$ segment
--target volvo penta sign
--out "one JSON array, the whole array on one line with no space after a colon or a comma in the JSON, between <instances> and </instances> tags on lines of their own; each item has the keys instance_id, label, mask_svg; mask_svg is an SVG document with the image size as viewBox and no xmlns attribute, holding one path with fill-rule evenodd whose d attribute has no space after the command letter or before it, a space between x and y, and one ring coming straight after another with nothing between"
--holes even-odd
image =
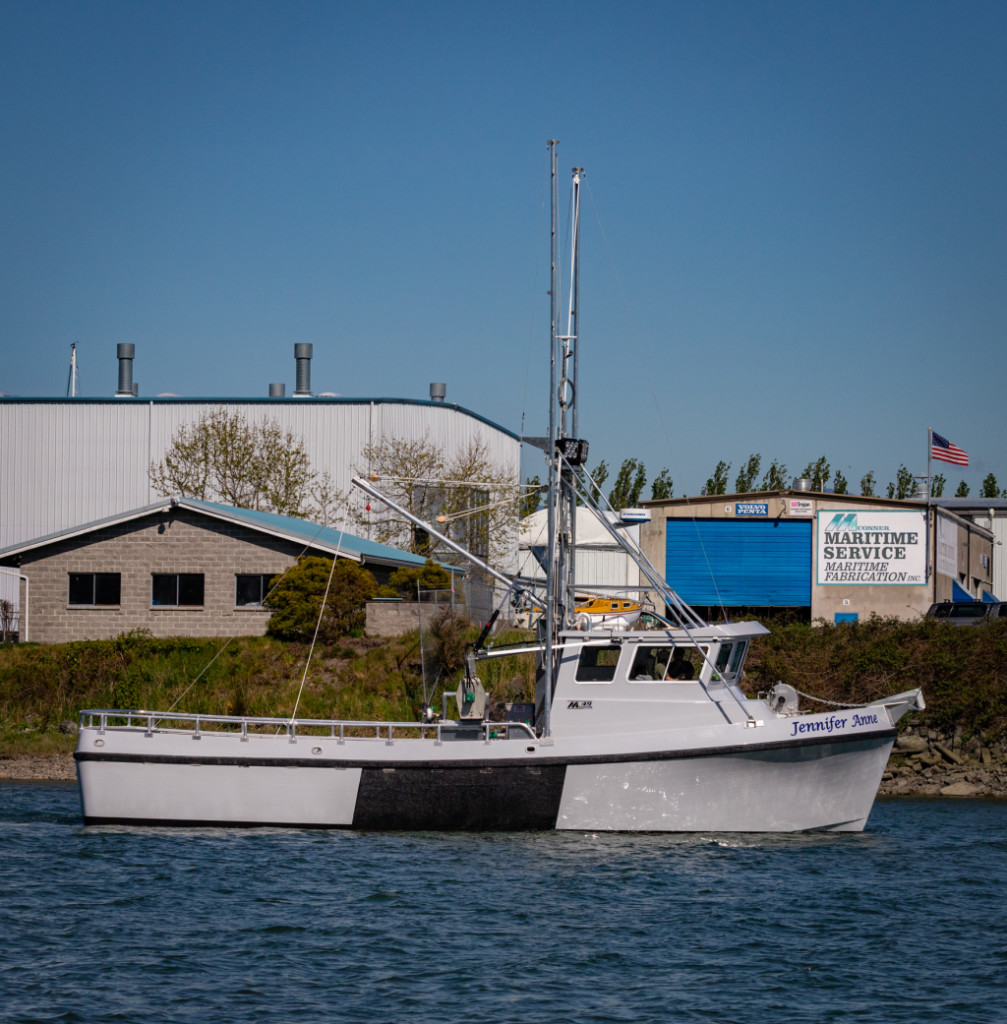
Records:
<instances>
[{"instance_id":1,"label":"volvo penta sign","mask_svg":"<svg viewBox=\"0 0 1007 1024\"><path fill-rule=\"evenodd\" d=\"M817 584L822 585L922 585L926 583L926 540L925 513L918 511L860 510L853 511L819 511L817 519Z\"/></svg>"}]
</instances>

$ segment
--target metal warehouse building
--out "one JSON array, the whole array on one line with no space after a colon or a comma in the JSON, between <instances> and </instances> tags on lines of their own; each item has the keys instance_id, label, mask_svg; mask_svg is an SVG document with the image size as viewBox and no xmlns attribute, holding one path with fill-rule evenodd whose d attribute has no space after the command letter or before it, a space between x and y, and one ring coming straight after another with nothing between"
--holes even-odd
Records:
<instances>
[{"instance_id":1,"label":"metal warehouse building","mask_svg":"<svg viewBox=\"0 0 1007 1024\"><path fill-rule=\"evenodd\" d=\"M334 486L348 494L355 471L369 469L362 461L364 448L387 439L428 440L451 460L477 440L484 445L488 459L499 471L520 479L520 440L518 435L463 407L444 402L444 385L431 385L431 400L313 396L310 391L310 345L296 345L297 389L289 398L282 394L282 385L270 385L270 397L244 399L157 397L137 397L131 378L132 346L119 346L119 385L114 398L0 398L0 550L108 518L163 500L150 484L149 467L162 459L180 426L195 424L213 410L241 411L252 424L270 420L301 438L314 470L330 474ZM0 582L0 597L17 598L17 581L6 572Z\"/></svg>"},{"instance_id":2,"label":"metal warehouse building","mask_svg":"<svg viewBox=\"0 0 1007 1024\"><path fill-rule=\"evenodd\" d=\"M302 439L315 471L329 472L336 487L348 493L355 467L361 468L362 449L387 438L428 439L450 459L476 439L484 441L490 462L517 479L520 471L520 440L516 434L463 407L438 400L311 396L309 377L298 354L298 389L293 396L243 399L155 397L135 398L129 378L120 365L119 394L109 399L0 398L0 436L2 443L0 474L0 549L161 500L149 481L149 467L162 459L179 427L196 423L214 409L240 410L252 422L271 420ZM430 386L434 395L443 394L443 386Z\"/></svg>"},{"instance_id":3,"label":"metal warehouse building","mask_svg":"<svg viewBox=\"0 0 1007 1024\"><path fill-rule=\"evenodd\" d=\"M934 601L993 598L994 590L992 555L995 536L988 527L933 503L793 490L645 502L653 518L641 528L641 543L646 554L685 601L717 618L722 611L733 617L745 610L796 609L813 621L842 622L878 615L910 619L922 616Z\"/></svg>"}]
</instances>

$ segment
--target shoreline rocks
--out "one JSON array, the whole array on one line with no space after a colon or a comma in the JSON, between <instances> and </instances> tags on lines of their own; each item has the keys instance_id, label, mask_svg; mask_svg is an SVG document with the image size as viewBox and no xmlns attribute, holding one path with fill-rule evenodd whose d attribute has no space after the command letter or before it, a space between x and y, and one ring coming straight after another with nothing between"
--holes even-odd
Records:
<instances>
[{"instance_id":1,"label":"shoreline rocks","mask_svg":"<svg viewBox=\"0 0 1007 1024\"><path fill-rule=\"evenodd\" d=\"M1002 740L997 744L990 744L980 735L964 739L960 727L948 736L914 722L899 736L885 771L879 791L880 795L942 796L951 797L1007 797L1007 748Z\"/></svg>"},{"instance_id":2,"label":"shoreline rocks","mask_svg":"<svg viewBox=\"0 0 1007 1024\"><path fill-rule=\"evenodd\" d=\"M76 781L76 770L72 752L40 755L27 755L0 759L0 779L27 781Z\"/></svg>"}]
</instances>

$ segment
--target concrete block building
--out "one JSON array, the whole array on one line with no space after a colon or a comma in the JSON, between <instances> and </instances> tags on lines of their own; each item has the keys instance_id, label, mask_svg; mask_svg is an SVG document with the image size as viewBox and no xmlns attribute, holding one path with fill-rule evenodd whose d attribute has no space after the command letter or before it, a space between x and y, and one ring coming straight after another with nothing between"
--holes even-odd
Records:
<instances>
[{"instance_id":1,"label":"concrete block building","mask_svg":"<svg viewBox=\"0 0 1007 1024\"><path fill-rule=\"evenodd\" d=\"M156 636L208 637L264 634L271 612L262 605L271 578L287 569L302 555L348 558L367 568L381 583L397 568L423 566L424 558L300 519L186 499L175 499L133 510L0 550L0 566L10 568L20 581L20 640L50 643L109 638L140 628Z\"/></svg>"}]
</instances>

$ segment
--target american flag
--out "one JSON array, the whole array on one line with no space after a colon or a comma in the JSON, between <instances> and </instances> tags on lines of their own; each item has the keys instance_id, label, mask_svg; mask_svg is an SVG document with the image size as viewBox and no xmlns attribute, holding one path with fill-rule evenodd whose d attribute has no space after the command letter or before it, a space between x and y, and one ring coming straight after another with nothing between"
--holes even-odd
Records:
<instances>
[{"instance_id":1,"label":"american flag","mask_svg":"<svg viewBox=\"0 0 1007 1024\"><path fill-rule=\"evenodd\" d=\"M969 462L967 452L950 442L944 437L935 431L931 431L931 458L962 466L968 466Z\"/></svg>"}]
</instances>

